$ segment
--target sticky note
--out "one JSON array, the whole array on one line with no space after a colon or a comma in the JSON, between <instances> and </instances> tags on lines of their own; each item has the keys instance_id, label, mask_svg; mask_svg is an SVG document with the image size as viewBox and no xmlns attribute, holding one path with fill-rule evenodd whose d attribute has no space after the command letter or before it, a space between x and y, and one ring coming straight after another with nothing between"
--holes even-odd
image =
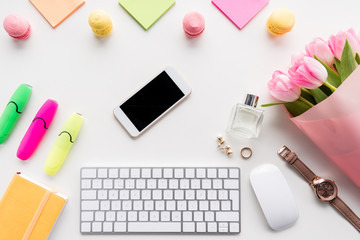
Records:
<instances>
[{"instance_id":1,"label":"sticky note","mask_svg":"<svg viewBox=\"0 0 360 240\"><path fill-rule=\"evenodd\" d=\"M83 0L30 0L30 1L34 6L43 16L50 24L54 29L81 6L86 2Z\"/></svg>"},{"instance_id":2,"label":"sticky note","mask_svg":"<svg viewBox=\"0 0 360 240\"><path fill-rule=\"evenodd\" d=\"M148 30L161 16L175 4L175 0L119 0L119 4L142 26L146 30Z\"/></svg>"},{"instance_id":3,"label":"sticky note","mask_svg":"<svg viewBox=\"0 0 360 240\"><path fill-rule=\"evenodd\" d=\"M259 11L266 6L269 0L212 0L212 3L232 22L240 29L241 29L250 22Z\"/></svg>"}]
</instances>

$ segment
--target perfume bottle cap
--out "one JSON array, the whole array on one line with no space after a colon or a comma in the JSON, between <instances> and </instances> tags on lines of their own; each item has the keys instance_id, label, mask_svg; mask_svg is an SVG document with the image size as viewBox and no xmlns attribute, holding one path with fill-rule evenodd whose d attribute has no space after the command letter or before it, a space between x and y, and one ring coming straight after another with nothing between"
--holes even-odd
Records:
<instances>
[{"instance_id":1,"label":"perfume bottle cap","mask_svg":"<svg viewBox=\"0 0 360 240\"><path fill-rule=\"evenodd\" d=\"M245 101L245 103L243 104L251 106L255 108L257 105L259 97L255 95L251 94L247 94Z\"/></svg>"}]
</instances>

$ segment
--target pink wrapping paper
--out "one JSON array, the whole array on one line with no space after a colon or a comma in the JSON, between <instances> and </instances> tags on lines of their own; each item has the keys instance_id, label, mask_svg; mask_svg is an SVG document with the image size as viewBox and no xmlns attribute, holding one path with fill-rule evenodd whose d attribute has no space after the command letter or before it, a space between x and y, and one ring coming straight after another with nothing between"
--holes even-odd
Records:
<instances>
[{"instance_id":1,"label":"pink wrapping paper","mask_svg":"<svg viewBox=\"0 0 360 240\"><path fill-rule=\"evenodd\" d=\"M304 113L294 118L290 118L294 124L314 142L360 189L360 67L358 67L342 84L332 95L325 100Z\"/></svg>"}]
</instances>

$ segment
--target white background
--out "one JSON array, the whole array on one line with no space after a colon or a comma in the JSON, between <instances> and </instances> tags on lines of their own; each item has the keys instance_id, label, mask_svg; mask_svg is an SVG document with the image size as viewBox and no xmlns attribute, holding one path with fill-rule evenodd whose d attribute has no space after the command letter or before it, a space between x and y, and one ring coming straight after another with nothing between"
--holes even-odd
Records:
<instances>
[{"instance_id":1,"label":"white background","mask_svg":"<svg viewBox=\"0 0 360 240\"><path fill-rule=\"evenodd\" d=\"M0 30L0 108L4 109L14 89L22 82L33 85L33 92L27 107L8 141L0 146L0 196L4 192L14 173L18 171L44 182L67 194L70 200L52 234L50 239L169 239L267 239L356 239L360 235L340 214L327 204L319 201L303 178L276 156L276 151L285 144L297 153L314 172L337 182L341 198L360 216L360 190L349 180L289 120L285 111L280 107L267 108L261 134L257 140L245 141L225 136L228 143L233 147L234 155L228 158L216 149L216 135L224 134L231 108L236 102L242 102L247 92L260 95L260 104L272 101L267 92L267 82L275 69L286 70L289 66L292 53L304 51L304 45L316 37L328 38L330 34L353 27L360 31L359 0L332 1L318 0L289 1L285 0L272 0L243 30L239 30L208 0L180 0L157 22L147 32L118 5L116 0L98 1L90 0L54 30L27 0L0 0L0 19L11 13L20 13L32 23L32 35L27 41L16 41L9 37L4 30ZM81 235L79 229L79 173L82 166L237 166L241 168L242 206L242 231L240 235L225 236L209 235L196 236L166 235L123 235L95 236ZM113 108L140 86L168 65L176 67L193 88L193 94L137 140L131 139L112 115ZM250 185L249 176L251 170L264 163L272 163L279 167L290 185L299 208L300 216L295 225L286 230L278 232L271 230L266 221ZM47 176L42 169L47 156L63 124L73 111L82 113L85 118L83 128L72 151L60 172L54 176ZM21 140L38 109L49 98L57 100L59 107L56 117L37 150L30 160L23 162L16 158L16 151ZM286 7L292 10L296 17L296 24L292 32L280 37L271 37L267 32L265 26L268 16L278 7ZM101 39L95 37L87 23L88 15L95 9L104 9L109 13L114 25L113 33L107 38ZM197 10L206 17L206 30L199 39L188 39L182 31L182 18L190 10ZM255 152L250 160L240 159L239 150L247 144Z\"/></svg>"}]
</instances>

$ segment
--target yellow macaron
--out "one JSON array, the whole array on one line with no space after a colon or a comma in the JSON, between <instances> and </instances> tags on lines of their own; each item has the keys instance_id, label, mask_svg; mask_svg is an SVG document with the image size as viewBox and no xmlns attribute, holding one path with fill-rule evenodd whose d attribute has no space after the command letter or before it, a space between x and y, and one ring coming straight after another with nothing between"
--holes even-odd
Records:
<instances>
[{"instance_id":1,"label":"yellow macaron","mask_svg":"<svg viewBox=\"0 0 360 240\"><path fill-rule=\"evenodd\" d=\"M280 8L280 9L275 10L270 16L267 21L267 28L270 33L274 35L282 35L286 33L291 31L295 23L295 17L293 13L288 9L284 8Z\"/></svg>"},{"instance_id":2,"label":"yellow macaron","mask_svg":"<svg viewBox=\"0 0 360 240\"><path fill-rule=\"evenodd\" d=\"M89 24L92 29L92 30L97 36L102 37L108 36L111 32L113 27L113 25L109 16L104 10L94 10L90 15L88 20Z\"/></svg>"}]
</instances>

